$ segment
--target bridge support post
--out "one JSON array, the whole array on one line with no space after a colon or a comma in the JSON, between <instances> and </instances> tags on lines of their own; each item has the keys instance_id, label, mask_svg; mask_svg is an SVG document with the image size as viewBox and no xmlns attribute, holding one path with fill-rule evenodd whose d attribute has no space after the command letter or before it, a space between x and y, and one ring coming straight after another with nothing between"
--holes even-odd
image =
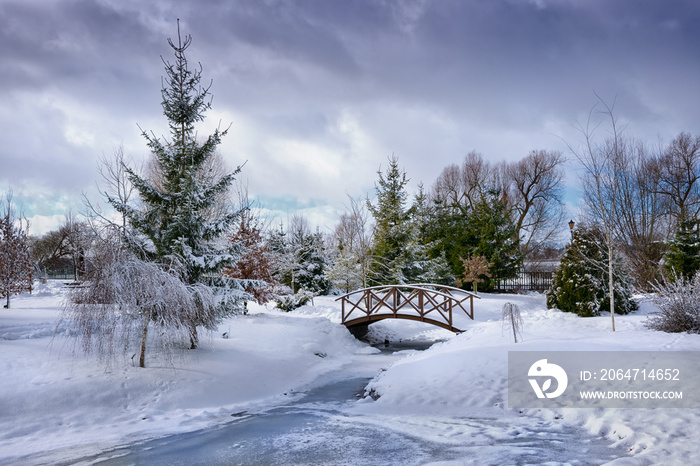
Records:
<instances>
[{"instance_id":1,"label":"bridge support post","mask_svg":"<svg viewBox=\"0 0 700 466\"><path fill-rule=\"evenodd\" d=\"M350 327L348 327L348 329L353 336L358 339L362 339L366 336L368 332L369 324L359 324L361 325L357 325Z\"/></svg>"}]
</instances>

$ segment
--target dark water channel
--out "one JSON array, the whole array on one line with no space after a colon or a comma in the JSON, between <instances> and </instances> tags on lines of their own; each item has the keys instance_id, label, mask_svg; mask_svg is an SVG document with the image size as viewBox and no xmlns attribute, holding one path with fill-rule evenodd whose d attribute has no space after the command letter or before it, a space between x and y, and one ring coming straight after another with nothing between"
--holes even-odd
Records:
<instances>
[{"instance_id":1,"label":"dark water channel","mask_svg":"<svg viewBox=\"0 0 700 466\"><path fill-rule=\"evenodd\" d=\"M370 422L363 416L352 414L350 408L364 392L365 386L377 372L379 364L368 370L345 370L345 378L339 373L330 377L329 383L311 390L286 405L255 413L233 413L230 422L210 429L170 436L120 448L76 461L82 464L125 465L419 465L436 462L449 462L456 464L601 464L625 454L621 451L610 449L604 440L588 436L575 429L550 431L545 423L530 422L520 429L517 436L491 435L484 432L506 432L513 429L512 420L470 418L449 420L461 428L474 431L474 443L447 444L429 440L418 432L407 433ZM394 352L405 349L426 349L432 342L417 344L397 344L381 348L383 353L367 356L377 362L382 358L390 364L399 358Z\"/></svg>"}]
</instances>

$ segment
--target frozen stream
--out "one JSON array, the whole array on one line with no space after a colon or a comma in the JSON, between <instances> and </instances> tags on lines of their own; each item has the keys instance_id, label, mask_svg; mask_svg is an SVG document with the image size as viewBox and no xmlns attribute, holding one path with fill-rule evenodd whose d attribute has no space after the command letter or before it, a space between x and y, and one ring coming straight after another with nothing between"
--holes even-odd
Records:
<instances>
[{"instance_id":1,"label":"frozen stream","mask_svg":"<svg viewBox=\"0 0 700 466\"><path fill-rule=\"evenodd\" d=\"M355 364L329 376L326 384L294 397L289 403L263 411L232 413L230 422L214 428L152 440L111 450L100 455L78 460L82 464L119 465L143 464L156 465L344 465L351 464L414 465L445 461L457 464L602 464L625 454L621 451L610 448L604 439L592 437L574 428L552 429L544 423L530 417L512 417L496 419L476 418L456 418L439 420L454 432L460 432L453 442L435 437L436 420L428 420L423 424L412 421L408 429L399 417L356 415L352 409L371 378L403 355L394 351L406 348L390 348L380 354L359 356ZM423 344L412 348L423 349L429 345Z\"/></svg>"}]
</instances>

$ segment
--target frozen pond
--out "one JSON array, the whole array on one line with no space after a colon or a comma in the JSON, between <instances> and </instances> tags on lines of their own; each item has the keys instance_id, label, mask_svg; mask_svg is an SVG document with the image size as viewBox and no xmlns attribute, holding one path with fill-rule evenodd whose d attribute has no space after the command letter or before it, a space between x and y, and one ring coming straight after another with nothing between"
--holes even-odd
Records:
<instances>
[{"instance_id":1,"label":"frozen pond","mask_svg":"<svg viewBox=\"0 0 700 466\"><path fill-rule=\"evenodd\" d=\"M309 391L286 405L255 413L240 412L231 414L231 421L216 428L170 436L120 448L93 457L80 459L81 464L120 465L142 464L157 465L215 465L219 464L262 465L343 465L352 464L413 465L443 462L458 464L602 464L625 454L621 450L609 448L606 440L590 436L576 429L564 427L556 430L536 419L521 417L493 419L479 418L453 418L441 421L450 424L442 427L459 433L454 441L436 440L434 435L435 421L411 425L410 429L403 428L401 418L390 419L354 414L351 409L379 368L396 360L397 356L390 351L403 348L389 348L383 353L363 357L362 363L342 373L331 374L327 384Z\"/></svg>"}]
</instances>

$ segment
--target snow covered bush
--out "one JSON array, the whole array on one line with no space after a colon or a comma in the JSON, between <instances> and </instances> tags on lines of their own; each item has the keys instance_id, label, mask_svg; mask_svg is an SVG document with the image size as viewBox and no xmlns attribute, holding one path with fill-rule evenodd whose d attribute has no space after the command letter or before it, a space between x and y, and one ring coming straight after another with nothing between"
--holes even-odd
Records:
<instances>
[{"instance_id":1,"label":"snow covered bush","mask_svg":"<svg viewBox=\"0 0 700 466\"><path fill-rule=\"evenodd\" d=\"M140 367L144 367L148 336L152 332L155 346L170 359L176 350L188 348L190 329L194 323L213 330L218 320L214 297L210 288L200 284L188 285L181 278L184 269L177 264L167 267L151 262L144 261L106 241L101 246L94 260L94 268L90 271L85 284L72 290L64 307L62 321L68 321L75 330L74 335L85 353L95 352L109 362L118 353L126 354L138 351ZM149 333L149 329L157 330Z\"/></svg>"},{"instance_id":2,"label":"snow covered bush","mask_svg":"<svg viewBox=\"0 0 700 466\"><path fill-rule=\"evenodd\" d=\"M275 301L278 308L286 312L289 312L306 304L312 300L316 294L307 290L301 289L296 293L277 296Z\"/></svg>"},{"instance_id":3,"label":"snow covered bush","mask_svg":"<svg viewBox=\"0 0 700 466\"><path fill-rule=\"evenodd\" d=\"M567 246L564 256L553 280L552 287L547 293L547 304L549 308L556 308L566 312L572 312L584 317L596 316L603 312L610 312L608 276L608 255L602 232L594 226L583 225L577 228L573 235L571 244ZM615 314L626 314L637 309L638 305L632 298L632 282L619 259L613 262Z\"/></svg>"},{"instance_id":4,"label":"snow covered bush","mask_svg":"<svg viewBox=\"0 0 700 466\"><path fill-rule=\"evenodd\" d=\"M692 333L700 333L700 274L696 274L694 278L690 279L681 276L671 280L665 280L663 284L657 284L652 300L660 310L657 314L651 316L646 323L648 327L656 330L673 333L685 332Z\"/></svg>"}]
</instances>

